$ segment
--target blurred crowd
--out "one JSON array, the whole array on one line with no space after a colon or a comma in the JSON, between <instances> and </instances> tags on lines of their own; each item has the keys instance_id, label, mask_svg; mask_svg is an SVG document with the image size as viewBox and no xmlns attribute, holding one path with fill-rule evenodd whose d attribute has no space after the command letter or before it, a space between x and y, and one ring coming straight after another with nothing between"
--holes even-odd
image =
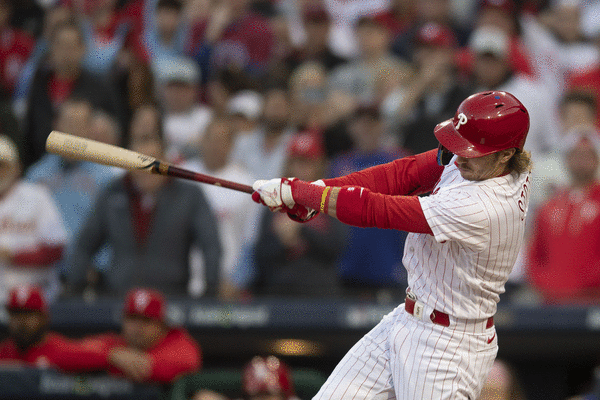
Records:
<instances>
[{"instance_id":1,"label":"blurred crowd","mask_svg":"<svg viewBox=\"0 0 600 400\"><path fill-rule=\"evenodd\" d=\"M351 228L323 215L303 225L260 209L246 193L63 158L45 152L45 139L52 129L124 147L218 178L249 184L257 180L290 175L308 181L337 176L437 147L433 127L453 115L460 102L472 93L493 89L509 91L523 102L532 117L526 148L533 157L527 242L507 286L507 300L540 304L588 304L600 300L600 187L597 176L600 159L600 1L585 0L0 0L0 302L6 302L11 288L23 283L42 286L48 303L62 296L77 296L91 302L99 296L123 296L133 287L150 287L170 296L209 297L238 302L257 296L337 296L384 301L402 293L407 283L401 260L406 232Z\"/></svg>"}]
</instances>

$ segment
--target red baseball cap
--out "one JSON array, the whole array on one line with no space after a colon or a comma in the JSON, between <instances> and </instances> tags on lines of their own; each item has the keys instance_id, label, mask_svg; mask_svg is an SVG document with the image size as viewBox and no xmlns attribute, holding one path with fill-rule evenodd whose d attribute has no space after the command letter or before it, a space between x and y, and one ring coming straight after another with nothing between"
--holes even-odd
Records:
<instances>
[{"instance_id":1,"label":"red baseball cap","mask_svg":"<svg viewBox=\"0 0 600 400\"><path fill-rule=\"evenodd\" d=\"M44 314L48 313L47 305L44 299L41 289L35 286L25 285L20 285L15 287L10 291L6 308L10 311L36 311Z\"/></svg>"},{"instance_id":2,"label":"red baseball cap","mask_svg":"<svg viewBox=\"0 0 600 400\"><path fill-rule=\"evenodd\" d=\"M322 141L321 135L313 131L306 131L294 135L288 147L288 155L291 157L301 157L315 160L324 156L325 152Z\"/></svg>"},{"instance_id":3,"label":"red baseball cap","mask_svg":"<svg viewBox=\"0 0 600 400\"><path fill-rule=\"evenodd\" d=\"M449 28L434 22L428 22L420 27L417 32L415 39L418 44L446 48L452 48L457 46L457 41L454 32Z\"/></svg>"},{"instance_id":4,"label":"red baseball cap","mask_svg":"<svg viewBox=\"0 0 600 400\"><path fill-rule=\"evenodd\" d=\"M164 321L165 311L165 303L163 295L155 290L143 288L136 288L129 291L126 296L125 300L123 313L127 316L139 316Z\"/></svg>"}]
</instances>

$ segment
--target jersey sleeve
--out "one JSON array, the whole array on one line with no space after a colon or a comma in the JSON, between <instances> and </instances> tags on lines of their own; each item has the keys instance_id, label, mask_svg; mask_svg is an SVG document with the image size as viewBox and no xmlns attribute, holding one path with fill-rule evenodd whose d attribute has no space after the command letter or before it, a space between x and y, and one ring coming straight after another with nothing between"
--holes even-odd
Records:
<instances>
[{"instance_id":1,"label":"jersey sleeve","mask_svg":"<svg viewBox=\"0 0 600 400\"><path fill-rule=\"evenodd\" d=\"M430 227L437 242L456 241L476 251L482 251L489 242L489 219L482 202L477 198L476 194L455 189L447 190L442 189L436 194L419 198L423 213Z\"/></svg>"},{"instance_id":2,"label":"jersey sleeve","mask_svg":"<svg viewBox=\"0 0 600 400\"><path fill-rule=\"evenodd\" d=\"M151 364L152 368L151 375L147 380L160 383L170 383L180 375L198 370L201 365L201 355L199 346L191 337L182 331L178 331L174 332L157 348L150 352Z\"/></svg>"},{"instance_id":3,"label":"jersey sleeve","mask_svg":"<svg viewBox=\"0 0 600 400\"><path fill-rule=\"evenodd\" d=\"M53 354L51 358L53 363L62 371L72 373L77 373L95 371L102 371L108 369L108 353L118 342L113 335L103 335L93 339L73 340L54 336L52 339L53 343Z\"/></svg>"},{"instance_id":4,"label":"jersey sleeve","mask_svg":"<svg viewBox=\"0 0 600 400\"><path fill-rule=\"evenodd\" d=\"M432 190L442 173L444 167L437 165L437 150L432 150L427 152L395 160L389 163L376 166L352 173L342 177L323 180L327 186L358 186L366 188L376 193L395 195L416 195L426 193Z\"/></svg>"}]
</instances>

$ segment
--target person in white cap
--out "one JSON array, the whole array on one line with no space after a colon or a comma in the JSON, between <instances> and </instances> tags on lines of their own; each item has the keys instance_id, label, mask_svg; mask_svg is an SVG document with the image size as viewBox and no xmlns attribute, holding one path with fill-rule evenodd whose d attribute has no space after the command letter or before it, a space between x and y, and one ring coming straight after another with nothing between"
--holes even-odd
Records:
<instances>
[{"instance_id":1,"label":"person in white cap","mask_svg":"<svg viewBox=\"0 0 600 400\"><path fill-rule=\"evenodd\" d=\"M161 63L158 77L158 90L160 102L164 111L164 135L167 148L166 157L173 162L182 161L194 156L198 151L197 143L201 140L213 115L211 108L200 103L199 99L200 89L200 71L198 65L191 59L182 57L167 60Z\"/></svg>"},{"instance_id":2,"label":"person in white cap","mask_svg":"<svg viewBox=\"0 0 600 400\"><path fill-rule=\"evenodd\" d=\"M64 247L67 241L67 234L59 210L47 189L42 185L21 181L21 168L17 148L13 141L4 135L0 135L0 302L5 303L10 288L23 284L34 284L44 288L49 301L59 295L59 284L55 263L61 259Z\"/></svg>"},{"instance_id":3,"label":"person in white cap","mask_svg":"<svg viewBox=\"0 0 600 400\"><path fill-rule=\"evenodd\" d=\"M553 94L537 81L523 74L516 73L509 59L509 37L503 30L490 26L483 26L473 31L470 38L469 46L475 56L473 72L473 82L476 92L490 90L499 90L511 93L521 101L530 113L530 126L526 150L531 151L534 162L539 154L546 154L553 148L558 139L558 124L554 110L559 101Z\"/></svg>"}]
</instances>

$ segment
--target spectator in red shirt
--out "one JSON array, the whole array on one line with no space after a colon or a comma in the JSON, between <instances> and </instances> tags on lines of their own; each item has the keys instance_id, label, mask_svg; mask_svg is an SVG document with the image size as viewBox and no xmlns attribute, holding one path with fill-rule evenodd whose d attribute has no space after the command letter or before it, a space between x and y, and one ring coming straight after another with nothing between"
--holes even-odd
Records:
<instances>
[{"instance_id":1,"label":"spectator in red shirt","mask_svg":"<svg viewBox=\"0 0 600 400\"><path fill-rule=\"evenodd\" d=\"M17 362L39 367L53 367L65 372L83 372L103 369L106 365L105 359L99 355L94 349L49 330L49 316L48 309L41 290L37 287L24 285L13 288L10 293L7 308L9 319L8 327L9 337L0 344L0 362Z\"/></svg>"},{"instance_id":2,"label":"spectator in red shirt","mask_svg":"<svg viewBox=\"0 0 600 400\"><path fill-rule=\"evenodd\" d=\"M197 371L201 365L201 351L199 346L189 334L182 328L170 328L167 324L165 318L165 301L162 295L155 290L138 288L128 292L125 300L121 333L117 334L109 333L88 338L84 340L90 347L96 347L103 354L109 365L108 371L113 374L122 375L136 382L141 382L167 384L171 383L181 375Z\"/></svg>"},{"instance_id":3,"label":"spectator in red shirt","mask_svg":"<svg viewBox=\"0 0 600 400\"><path fill-rule=\"evenodd\" d=\"M570 182L568 186L554 195L548 202L541 206L536 216L528 253L528 277L532 285L541 295L545 302L557 304L576 303L597 304L600 299L600 182L596 176L600 165L600 141L596 132L587 130L582 133L574 133L563 139L565 165L570 175Z\"/></svg>"}]
</instances>

